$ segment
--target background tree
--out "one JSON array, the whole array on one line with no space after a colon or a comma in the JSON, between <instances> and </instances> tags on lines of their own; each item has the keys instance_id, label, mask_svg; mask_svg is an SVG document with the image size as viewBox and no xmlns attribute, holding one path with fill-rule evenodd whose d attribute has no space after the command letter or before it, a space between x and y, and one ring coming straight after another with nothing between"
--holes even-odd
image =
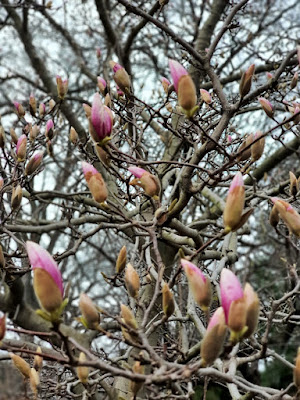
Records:
<instances>
[{"instance_id":1,"label":"background tree","mask_svg":"<svg viewBox=\"0 0 300 400\"><path fill-rule=\"evenodd\" d=\"M0 309L7 317L0 316L3 372L12 364L9 353L22 357L36 372L23 368L28 398L163 399L233 398L286 399L296 398L297 389L293 383L293 368L299 342L299 270L298 215L299 103L298 70L299 66L297 1L166 1L140 2L94 0L63 2L1 0L1 126L0 134L2 187L1 192L1 276ZM219 330L212 343L226 342L217 359L206 352L217 328L207 327L211 317L224 300L220 292L220 274L232 270L243 284L249 282L260 299L259 326L250 337L244 332L235 342L222 323L222 310L217 312ZM52 255L61 272L68 304L59 319L49 302L57 287L48 292L54 269L45 287L41 283L45 264L54 264L47 255L35 260L26 241L38 243ZM10 384L7 374L2 373L3 396L23 395L25 389ZM34 294L32 267L34 271L35 292L40 294L40 306ZM41 369L37 356L41 352L44 361ZM199 270L185 264L182 259L192 262ZM209 297L208 279L211 283L212 304ZM206 366L204 354L213 359ZM238 303L245 312L244 297ZM230 202L229 185L235 193ZM242 222L239 208L246 212ZM235 292L244 293L236 283ZM281 199L292 205L292 212Z\"/></svg>"}]
</instances>

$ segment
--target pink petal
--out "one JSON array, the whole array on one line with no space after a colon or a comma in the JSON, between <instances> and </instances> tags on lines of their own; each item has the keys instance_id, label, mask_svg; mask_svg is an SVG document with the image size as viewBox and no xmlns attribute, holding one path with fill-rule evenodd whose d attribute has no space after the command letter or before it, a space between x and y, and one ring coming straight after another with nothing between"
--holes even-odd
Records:
<instances>
[{"instance_id":1,"label":"pink petal","mask_svg":"<svg viewBox=\"0 0 300 400\"><path fill-rule=\"evenodd\" d=\"M119 70L125 68L120 65L121 64L116 63L113 67L113 72L115 73Z\"/></svg>"},{"instance_id":2,"label":"pink petal","mask_svg":"<svg viewBox=\"0 0 300 400\"><path fill-rule=\"evenodd\" d=\"M43 269L50 274L56 284L60 290L63 297L63 291L64 293L62 278L61 274L58 268L57 264L52 257L46 250L36 243L30 241L26 241L26 247L28 255L32 269L36 269L39 268Z\"/></svg>"},{"instance_id":3,"label":"pink petal","mask_svg":"<svg viewBox=\"0 0 300 400\"><path fill-rule=\"evenodd\" d=\"M137 167L130 167L128 168L129 172L130 172L137 178L141 178L142 175L147 172L147 171L141 168Z\"/></svg>"},{"instance_id":4,"label":"pink petal","mask_svg":"<svg viewBox=\"0 0 300 400\"><path fill-rule=\"evenodd\" d=\"M99 83L101 83L102 84L105 89L107 85L105 79L101 77L97 77L98 84Z\"/></svg>"},{"instance_id":5,"label":"pink petal","mask_svg":"<svg viewBox=\"0 0 300 400\"><path fill-rule=\"evenodd\" d=\"M55 128L54 127L54 124L52 119L51 119L47 121L46 128L47 132L51 129Z\"/></svg>"},{"instance_id":6,"label":"pink petal","mask_svg":"<svg viewBox=\"0 0 300 400\"><path fill-rule=\"evenodd\" d=\"M82 167L84 175L85 175L90 172L91 172L93 176L94 175L98 173L97 169L90 164L86 162L82 161Z\"/></svg>"},{"instance_id":7,"label":"pink petal","mask_svg":"<svg viewBox=\"0 0 300 400\"><path fill-rule=\"evenodd\" d=\"M175 60L169 59L169 66L173 82L176 91L177 93L178 87L179 79L183 76L188 74L187 70L178 62Z\"/></svg>"},{"instance_id":8,"label":"pink petal","mask_svg":"<svg viewBox=\"0 0 300 400\"><path fill-rule=\"evenodd\" d=\"M242 176L241 172L238 172L235 176L231 184L229 189L229 193L231 193L235 188L240 186L244 186L243 176Z\"/></svg>"},{"instance_id":9,"label":"pink petal","mask_svg":"<svg viewBox=\"0 0 300 400\"><path fill-rule=\"evenodd\" d=\"M99 138L99 141L103 139L111 133L113 121L112 120L112 114L108 107L103 105L99 93L96 93L94 96L91 112L91 122L93 127Z\"/></svg>"},{"instance_id":10,"label":"pink petal","mask_svg":"<svg viewBox=\"0 0 300 400\"><path fill-rule=\"evenodd\" d=\"M228 269L224 268L221 273L220 285L221 297L221 303L224 310L226 322L228 322L228 317L230 306L232 302L239 299L243 297L243 290L239 281L237 277Z\"/></svg>"},{"instance_id":11,"label":"pink petal","mask_svg":"<svg viewBox=\"0 0 300 400\"><path fill-rule=\"evenodd\" d=\"M214 313L210 319L209 323L207 327L207 331L211 330L215 325L220 324L225 324L225 317L223 307L219 307Z\"/></svg>"},{"instance_id":12,"label":"pink petal","mask_svg":"<svg viewBox=\"0 0 300 400\"><path fill-rule=\"evenodd\" d=\"M167 84L169 86L172 84L170 82L167 78L163 77L161 78L161 82Z\"/></svg>"},{"instance_id":13,"label":"pink petal","mask_svg":"<svg viewBox=\"0 0 300 400\"><path fill-rule=\"evenodd\" d=\"M42 159L43 157L44 152L43 151L40 151L36 152L33 156L34 160L36 161Z\"/></svg>"},{"instance_id":14,"label":"pink petal","mask_svg":"<svg viewBox=\"0 0 300 400\"><path fill-rule=\"evenodd\" d=\"M22 134L18 140L17 142L16 149L17 154L18 152L20 147L23 142L27 140L27 138L25 134Z\"/></svg>"},{"instance_id":15,"label":"pink petal","mask_svg":"<svg viewBox=\"0 0 300 400\"><path fill-rule=\"evenodd\" d=\"M186 275L187 275L196 279L198 278L202 279L203 282L206 282L206 278L205 276L199 268L195 265L187 260L183 259L181 259L181 264L185 271Z\"/></svg>"}]
</instances>

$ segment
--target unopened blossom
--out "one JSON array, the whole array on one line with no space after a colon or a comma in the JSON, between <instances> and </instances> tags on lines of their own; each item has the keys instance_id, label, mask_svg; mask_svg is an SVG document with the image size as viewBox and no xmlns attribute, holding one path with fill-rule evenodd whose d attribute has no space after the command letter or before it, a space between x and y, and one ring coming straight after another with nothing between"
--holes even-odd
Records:
<instances>
[{"instance_id":1,"label":"unopened blossom","mask_svg":"<svg viewBox=\"0 0 300 400\"><path fill-rule=\"evenodd\" d=\"M239 281L237 277L228 269L224 268L221 273L220 285L221 299L221 303L224 310L225 318L226 323L232 332L232 340L238 341L244 334L247 329L246 325L247 311L247 305L245 301L244 294L243 290Z\"/></svg>"},{"instance_id":2,"label":"unopened blossom","mask_svg":"<svg viewBox=\"0 0 300 400\"><path fill-rule=\"evenodd\" d=\"M26 241L26 247L30 263L34 272L34 280L33 285L36 296L43 310L44 310L48 313L52 313L58 310L62 306L64 291L62 277L57 264L49 253L38 244L31 241Z\"/></svg>"},{"instance_id":3,"label":"unopened blossom","mask_svg":"<svg viewBox=\"0 0 300 400\"><path fill-rule=\"evenodd\" d=\"M40 103L39 106L39 113L40 117L43 117L44 116L46 111L46 107L44 103Z\"/></svg>"},{"instance_id":4,"label":"unopened blossom","mask_svg":"<svg viewBox=\"0 0 300 400\"><path fill-rule=\"evenodd\" d=\"M97 77L97 85L102 95L105 95L106 93L107 84L104 78L101 77Z\"/></svg>"},{"instance_id":5,"label":"unopened blossom","mask_svg":"<svg viewBox=\"0 0 300 400\"><path fill-rule=\"evenodd\" d=\"M16 112L19 118L20 118L24 117L25 113L25 111L23 107L20 102L14 101L13 103L16 109Z\"/></svg>"},{"instance_id":6,"label":"unopened blossom","mask_svg":"<svg viewBox=\"0 0 300 400\"><path fill-rule=\"evenodd\" d=\"M246 283L246 284L244 288L244 297L246 305L246 322L247 330L242 337L246 338L251 336L255 331L257 327L259 315L259 310L260 306L259 299L257 294L249 283Z\"/></svg>"},{"instance_id":7,"label":"unopened blossom","mask_svg":"<svg viewBox=\"0 0 300 400\"><path fill-rule=\"evenodd\" d=\"M262 97L261 97L258 99L263 109L267 115L271 118L273 117L274 112L272 104L266 99Z\"/></svg>"},{"instance_id":8,"label":"unopened blossom","mask_svg":"<svg viewBox=\"0 0 300 400\"><path fill-rule=\"evenodd\" d=\"M253 143L251 147L251 157L252 161L256 161L260 159L263 153L265 144L265 137L264 137L262 132L260 131L258 131L254 134L253 139Z\"/></svg>"},{"instance_id":9,"label":"unopened blossom","mask_svg":"<svg viewBox=\"0 0 300 400\"><path fill-rule=\"evenodd\" d=\"M162 85L165 93L168 94L169 92L169 88L171 84L169 80L165 77L162 77L161 80Z\"/></svg>"},{"instance_id":10,"label":"unopened blossom","mask_svg":"<svg viewBox=\"0 0 300 400\"><path fill-rule=\"evenodd\" d=\"M207 90L203 89L200 89L200 92L202 100L207 104L211 104L212 102L212 98L210 94Z\"/></svg>"},{"instance_id":11,"label":"unopened blossom","mask_svg":"<svg viewBox=\"0 0 300 400\"><path fill-rule=\"evenodd\" d=\"M295 197L297 194L299 190L299 183L295 175L292 171L289 171L290 185L289 189L290 195Z\"/></svg>"},{"instance_id":12,"label":"unopened blossom","mask_svg":"<svg viewBox=\"0 0 300 400\"><path fill-rule=\"evenodd\" d=\"M212 293L210 280L207 278L197 266L185 259L181 259L181 264L184 270L187 277L190 289L196 302L203 310L207 310L210 306L212 299Z\"/></svg>"},{"instance_id":13,"label":"unopened blossom","mask_svg":"<svg viewBox=\"0 0 300 400\"><path fill-rule=\"evenodd\" d=\"M119 274L125 269L127 260L127 253L126 246L123 246L120 251L118 255L118 257L116 263L116 273Z\"/></svg>"},{"instance_id":14,"label":"unopened blossom","mask_svg":"<svg viewBox=\"0 0 300 400\"><path fill-rule=\"evenodd\" d=\"M9 353L14 365L21 373L25 379L30 379L31 369L30 370L30 365L21 357L15 354L11 353Z\"/></svg>"},{"instance_id":15,"label":"unopened blossom","mask_svg":"<svg viewBox=\"0 0 300 400\"><path fill-rule=\"evenodd\" d=\"M31 94L29 98L29 106L31 115L35 116L37 109L37 105L36 100L33 94Z\"/></svg>"},{"instance_id":16,"label":"unopened blossom","mask_svg":"<svg viewBox=\"0 0 300 400\"><path fill-rule=\"evenodd\" d=\"M130 296L134 298L137 298L139 293L140 285L140 281L138 273L132 265L133 264L128 263L126 268L125 275L125 283L127 291Z\"/></svg>"},{"instance_id":17,"label":"unopened blossom","mask_svg":"<svg viewBox=\"0 0 300 400\"><path fill-rule=\"evenodd\" d=\"M178 98L178 102L180 106L188 118L192 117L198 108L197 102L197 98L195 85L191 77L185 69L180 63L175 60L169 59L169 66L173 82Z\"/></svg>"},{"instance_id":18,"label":"unopened blossom","mask_svg":"<svg viewBox=\"0 0 300 400\"><path fill-rule=\"evenodd\" d=\"M243 212L245 200L245 189L242 175L239 171L235 176L230 186L227 197L225 207L223 214L224 226L226 231L233 231L237 230L240 226L240 224Z\"/></svg>"},{"instance_id":19,"label":"unopened blossom","mask_svg":"<svg viewBox=\"0 0 300 400\"><path fill-rule=\"evenodd\" d=\"M255 65L253 63L243 74L240 83L240 89L239 87L240 92L240 96L242 97L246 96L249 92L251 88L252 80L254 73L255 69Z\"/></svg>"},{"instance_id":20,"label":"unopened blossom","mask_svg":"<svg viewBox=\"0 0 300 400\"><path fill-rule=\"evenodd\" d=\"M98 328L100 321L100 315L98 310L93 302L89 297L89 296L84 293L81 293L79 303L79 307L82 314L81 321L86 328L94 330Z\"/></svg>"},{"instance_id":21,"label":"unopened blossom","mask_svg":"<svg viewBox=\"0 0 300 400\"><path fill-rule=\"evenodd\" d=\"M67 93L68 89L68 79L63 80L60 75L57 75L56 77L57 89L58 97L62 100L64 99Z\"/></svg>"},{"instance_id":22,"label":"unopened blossom","mask_svg":"<svg viewBox=\"0 0 300 400\"><path fill-rule=\"evenodd\" d=\"M135 399L137 395L137 394L143 386L144 384L144 382L136 382L132 380L131 382L130 380L130 389ZM144 374L145 370L144 364L143 366L140 361L135 361L134 365L133 363L132 372L135 374Z\"/></svg>"},{"instance_id":23,"label":"unopened blossom","mask_svg":"<svg viewBox=\"0 0 300 400\"><path fill-rule=\"evenodd\" d=\"M290 233L294 234L298 237L300 237L300 216L298 213L290 204L283 200L272 196L271 200L273 203L280 216L288 228L290 232Z\"/></svg>"},{"instance_id":24,"label":"unopened blossom","mask_svg":"<svg viewBox=\"0 0 300 400\"><path fill-rule=\"evenodd\" d=\"M99 203L102 203L107 199L108 193L106 185L103 179L101 174L90 164L86 162L82 162L82 167L85 178L90 191L95 201Z\"/></svg>"},{"instance_id":25,"label":"unopened blossom","mask_svg":"<svg viewBox=\"0 0 300 400\"><path fill-rule=\"evenodd\" d=\"M293 89L297 86L298 80L298 70L293 76L292 81L291 79L291 83L290 85L291 89Z\"/></svg>"},{"instance_id":26,"label":"unopened blossom","mask_svg":"<svg viewBox=\"0 0 300 400\"><path fill-rule=\"evenodd\" d=\"M69 138L72 143L75 144L77 143L78 139L78 134L76 130L72 127L71 126L70 131Z\"/></svg>"},{"instance_id":27,"label":"unopened blossom","mask_svg":"<svg viewBox=\"0 0 300 400\"><path fill-rule=\"evenodd\" d=\"M54 136L54 124L52 119L51 119L47 121L46 126L45 135L48 140L51 140Z\"/></svg>"},{"instance_id":28,"label":"unopened blossom","mask_svg":"<svg viewBox=\"0 0 300 400\"><path fill-rule=\"evenodd\" d=\"M43 159L43 151L38 151L31 157L27 164L25 169L25 173L26 175L30 175L34 173L40 165Z\"/></svg>"},{"instance_id":29,"label":"unopened blossom","mask_svg":"<svg viewBox=\"0 0 300 400\"><path fill-rule=\"evenodd\" d=\"M90 367L84 366L78 366L77 369L77 374L78 378L81 383L85 384L88 382L89 368ZM80 352L79 358L78 361L84 363L86 360L86 356L84 352Z\"/></svg>"},{"instance_id":30,"label":"unopened blossom","mask_svg":"<svg viewBox=\"0 0 300 400\"><path fill-rule=\"evenodd\" d=\"M168 318L174 313L175 307L174 298L172 293L167 283L164 283L163 287L162 288L162 305L163 311L166 317Z\"/></svg>"},{"instance_id":31,"label":"unopened blossom","mask_svg":"<svg viewBox=\"0 0 300 400\"><path fill-rule=\"evenodd\" d=\"M106 138L108 138L112 131L113 123L113 116L111 110L107 106L103 105L102 101L98 92L94 96L91 111L91 115L89 120L90 122L90 133L92 137L96 143L102 142Z\"/></svg>"},{"instance_id":32,"label":"unopened blossom","mask_svg":"<svg viewBox=\"0 0 300 400\"><path fill-rule=\"evenodd\" d=\"M246 138L242 143L237 152L241 154L237 157L237 159L239 162L247 160L251 157L251 149L254 138L254 136L252 132L251 134L246 137Z\"/></svg>"},{"instance_id":33,"label":"unopened blossom","mask_svg":"<svg viewBox=\"0 0 300 400\"><path fill-rule=\"evenodd\" d=\"M21 162L25 160L26 156L27 142L27 138L25 134L22 134L18 140L17 142L16 149L16 154L19 162Z\"/></svg>"},{"instance_id":34,"label":"unopened blossom","mask_svg":"<svg viewBox=\"0 0 300 400\"><path fill-rule=\"evenodd\" d=\"M19 185L15 186L17 187L13 187L11 199L11 206L12 210L16 210L21 204L23 194L22 193L22 187Z\"/></svg>"},{"instance_id":35,"label":"unopened blossom","mask_svg":"<svg viewBox=\"0 0 300 400\"><path fill-rule=\"evenodd\" d=\"M219 355L222 350L224 342L226 335L226 329L227 331L225 320L224 311L222 307L219 307L214 313L210 320L205 334L201 343L201 349L200 353L202 366L206 366L213 363Z\"/></svg>"},{"instance_id":36,"label":"unopened blossom","mask_svg":"<svg viewBox=\"0 0 300 400\"><path fill-rule=\"evenodd\" d=\"M157 199L160 193L160 184L158 178L147 171L139 167L129 167L128 170L137 178L135 179L131 180L130 185L136 185L142 187L147 195L156 199Z\"/></svg>"},{"instance_id":37,"label":"unopened blossom","mask_svg":"<svg viewBox=\"0 0 300 400\"><path fill-rule=\"evenodd\" d=\"M100 47L97 47L96 50L96 54L97 58L100 58L101 56L101 51Z\"/></svg>"},{"instance_id":38,"label":"unopened blossom","mask_svg":"<svg viewBox=\"0 0 300 400\"><path fill-rule=\"evenodd\" d=\"M126 94L130 92L131 83L130 78L124 67L117 63L113 61L110 61L110 65L113 70L114 73L113 78L116 83L122 91Z\"/></svg>"}]
</instances>

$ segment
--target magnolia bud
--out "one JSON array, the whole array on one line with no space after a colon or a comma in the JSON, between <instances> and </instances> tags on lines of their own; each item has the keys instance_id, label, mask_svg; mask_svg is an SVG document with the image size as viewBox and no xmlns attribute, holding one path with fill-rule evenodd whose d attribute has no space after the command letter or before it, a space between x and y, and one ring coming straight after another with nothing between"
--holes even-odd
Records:
<instances>
[{"instance_id":1,"label":"magnolia bud","mask_svg":"<svg viewBox=\"0 0 300 400\"><path fill-rule=\"evenodd\" d=\"M35 355L34 358L33 367L38 371L40 371L42 368L43 361L43 357L39 355ZM42 354L42 351L40 346L38 346L36 350L36 353L38 353Z\"/></svg>"},{"instance_id":2,"label":"magnolia bud","mask_svg":"<svg viewBox=\"0 0 300 400\"><path fill-rule=\"evenodd\" d=\"M252 160L255 161L259 160L263 153L265 144L265 137L264 139L263 134L261 131L257 131L259 132L256 132L253 138L253 144L251 147L251 152Z\"/></svg>"},{"instance_id":3,"label":"magnolia bud","mask_svg":"<svg viewBox=\"0 0 300 400\"><path fill-rule=\"evenodd\" d=\"M291 195L291 196L295 197L297 194L299 190L299 184L297 179L293 172L290 171L289 173L290 181L290 186L289 191Z\"/></svg>"},{"instance_id":4,"label":"magnolia bud","mask_svg":"<svg viewBox=\"0 0 300 400\"><path fill-rule=\"evenodd\" d=\"M17 187L13 188L11 200L11 204L12 210L16 210L20 205L22 200L22 189L20 185L17 185Z\"/></svg>"},{"instance_id":5,"label":"magnolia bud","mask_svg":"<svg viewBox=\"0 0 300 400\"><path fill-rule=\"evenodd\" d=\"M206 332L203 339L201 343L201 349L200 353L202 361L203 366L207 365L212 364L219 355L223 347L224 342L226 335L226 328L224 312L222 307L219 307L215 312L211 318L208 325Z\"/></svg>"},{"instance_id":6,"label":"magnolia bud","mask_svg":"<svg viewBox=\"0 0 300 400\"><path fill-rule=\"evenodd\" d=\"M101 174L90 164L85 162L82 162L82 167L85 178L90 191L95 201L99 203L102 203L107 199L108 193L106 185L103 179Z\"/></svg>"},{"instance_id":7,"label":"magnolia bud","mask_svg":"<svg viewBox=\"0 0 300 400\"><path fill-rule=\"evenodd\" d=\"M116 273L119 274L125 269L127 258L127 253L126 246L123 246L120 251L116 262Z\"/></svg>"},{"instance_id":8,"label":"magnolia bud","mask_svg":"<svg viewBox=\"0 0 300 400\"><path fill-rule=\"evenodd\" d=\"M84 103L82 106L83 106L87 119L88 118L91 116L91 106L88 106L90 105Z\"/></svg>"},{"instance_id":9,"label":"magnolia bud","mask_svg":"<svg viewBox=\"0 0 300 400\"><path fill-rule=\"evenodd\" d=\"M242 153L237 157L237 159L239 162L244 161L250 158L251 154L251 147L250 145L252 144L254 137L255 136L251 133L243 142L239 148L238 151L238 153ZM245 149L244 151L242 150Z\"/></svg>"},{"instance_id":10,"label":"magnolia bud","mask_svg":"<svg viewBox=\"0 0 300 400\"><path fill-rule=\"evenodd\" d=\"M29 175L28 176L32 174L37 170L41 163L43 158L43 151L39 151L41 152L38 152L34 155L31 157L26 166L25 171L25 175Z\"/></svg>"},{"instance_id":11,"label":"magnolia bud","mask_svg":"<svg viewBox=\"0 0 300 400\"><path fill-rule=\"evenodd\" d=\"M200 89L200 92L202 100L207 104L211 104L212 103L212 99L210 94L207 90L203 89Z\"/></svg>"},{"instance_id":12,"label":"magnolia bud","mask_svg":"<svg viewBox=\"0 0 300 400\"><path fill-rule=\"evenodd\" d=\"M300 347L298 347L298 352L297 354L295 366L293 376L294 374L294 383L297 388L300 389Z\"/></svg>"},{"instance_id":13,"label":"magnolia bud","mask_svg":"<svg viewBox=\"0 0 300 400\"><path fill-rule=\"evenodd\" d=\"M40 380L39 375L36 369L35 368L31 368L30 373L30 386L33 393L37 394L37 389L40 383Z\"/></svg>"},{"instance_id":14,"label":"magnolia bud","mask_svg":"<svg viewBox=\"0 0 300 400\"><path fill-rule=\"evenodd\" d=\"M39 106L39 114L41 118L45 115L46 109L46 107L44 103L40 103Z\"/></svg>"},{"instance_id":15,"label":"magnolia bud","mask_svg":"<svg viewBox=\"0 0 300 400\"><path fill-rule=\"evenodd\" d=\"M100 321L100 315L96 307L92 301L86 294L82 293L81 294L80 296L79 307L82 314L81 321L84 325L86 328L94 330L98 328Z\"/></svg>"},{"instance_id":16,"label":"magnolia bud","mask_svg":"<svg viewBox=\"0 0 300 400\"><path fill-rule=\"evenodd\" d=\"M124 68L119 64L113 61L110 61L110 65L114 72L114 76L113 77L116 83L124 93L126 93L130 92L131 83L130 78L128 74Z\"/></svg>"},{"instance_id":17,"label":"magnolia bud","mask_svg":"<svg viewBox=\"0 0 300 400\"><path fill-rule=\"evenodd\" d=\"M61 76L57 75L56 77L57 89L58 97L62 100L64 99L66 94L67 94L68 88L68 80L62 80Z\"/></svg>"},{"instance_id":18,"label":"magnolia bud","mask_svg":"<svg viewBox=\"0 0 300 400\"><path fill-rule=\"evenodd\" d=\"M230 231L234 231L240 227L240 222L244 206L245 198L245 189L242 174L238 172L232 182L230 186L226 201L225 208L223 214L223 218L224 222L225 230Z\"/></svg>"},{"instance_id":19,"label":"magnolia bud","mask_svg":"<svg viewBox=\"0 0 300 400\"><path fill-rule=\"evenodd\" d=\"M128 262L125 274L125 284L129 295L134 298L137 298L138 296L140 285L140 281L138 273L136 271L133 266L129 263Z\"/></svg>"},{"instance_id":20,"label":"magnolia bud","mask_svg":"<svg viewBox=\"0 0 300 400\"><path fill-rule=\"evenodd\" d=\"M14 103L15 109L16 107L16 112L19 118L23 118L25 114L25 111L23 107L20 103L15 101Z\"/></svg>"},{"instance_id":21,"label":"magnolia bud","mask_svg":"<svg viewBox=\"0 0 300 400\"><path fill-rule=\"evenodd\" d=\"M108 152L101 146L97 144L95 144L95 148L97 155L99 159L105 166L109 167L110 165L110 157Z\"/></svg>"},{"instance_id":22,"label":"magnolia bud","mask_svg":"<svg viewBox=\"0 0 300 400\"><path fill-rule=\"evenodd\" d=\"M252 80L255 69L255 65L253 63L243 74L240 83L240 89L239 87L240 92L240 96L242 97L246 96L249 92L251 88Z\"/></svg>"},{"instance_id":23,"label":"magnolia bud","mask_svg":"<svg viewBox=\"0 0 300 400\"><path fill-rule=\"evenodd\" d=\"M19 356L12 353L9 353L10 356L15 366L22 374L25 379L30 379L31 371L29 364L22 358Z\"/></svg>"},{"instance_id":24,"label":"magnolia bud","mask_svg":"<svg viewBox=\"0 0 300 400\"><path fill-rule=\"evenodd\" d=\"M30 114L33 116L35 116L37 109L37 105L35 97L34 97L32 93L29 98L29 106Z\"/></svg>"},{"instance_id":25,"label":"magnolia bud","mask_svg":"<svg viewBox=\"0 0 300 400\"><path fill-rule=\"evenodd\" d=\"M37 136L40 130L39 126L38 125L34 125L30 128L29 137L30 141L33 142Z\"/></svg>"},{"instance_id":26,"label":"magnolia bud","mask_svg":"<svg viewBox=\"0 0 300 400\"><path fill-rule=\"evenodd\" d=\"M57 284L49 273L45 270L41 268L36 268L34 271L34 277L33 284L35 293L37 297L42 308L49 313L53 312L60 308L63 300L61 291Z\"/></svg>"},{"instance_id":27,"label":"magnolia bud","mask_svg":"<svg viewBox=\"0 0 300 400\"><path fill-rule=\"evenodd\" d=\"M136 396L138 392L142 387L143 386L143 382L139 382L131 381L130 386L130 388L134 396L135 399L136 397ZM145 366L141 365L140 361L136 361L133 366L132 369L132 371L136 374L144 374L144 367Z\"/></svg>"},{"instance_id":28,"label":"magnolia bud","mask_svg":"<svg viewBox=\"0 0 300 400\"><path fill-rule=\"evenodd\" d=\"M52 119L51 119L47 121L46 126L45 135L48 140L51 140L54 136L54 124Z\"/></svg>"},{"instance_id":29,"label":"magnolia bud","mask_svg":"<svg viewBox=\"0 0 300 400\"><path fill-rule=\"evenodd\" d=\"M71 142L75 145L77 143L78 139L78 134L76 130L72 127L70 129L70 133L69 138Z\"/></svg>"},{"instance_id":30,"label":"magnolia bud","mask_svg":"<svg viewBox=\"0 0 300 400\"><path fill-rule=\"evenodd\" d=\"M125 324L130 328L134 330L138 329L137 321L136 320L133 314L129 308L126 305L122 304L121 307L121 315L123 319Z\"/></svg>"},{"instance_id":31,"label":"magnolia bud","mask_svg":"<svg viewBox=\"0 0 300 400\"><path fill-rule=\"evenodd\" d=\"M3 188L4 182L3 178L1 176L0 178L0 190Z\"/></svg>"},{"instance_id":32,"label":"magnolia bud","mask_svg":"<svg viewBox=\"0 0 300 400\"><path fill-rule=\"evenodd\" d=\"M85 366L78 366L77 369L77 376L81 383L85 384L88 382L89 368ZM81 352L79 356L79 362L85 363L84 362L86 361L86 357L85 353Z\"/></svg>"},{"instance_id":33,"label":"magnolia bud","mask_svg":"<svg viewBox=\"0 0 300 400\"><path fill-rule=\"evenodd\" d=\"M230 307L228 316L228 320L227 324L231 331L235 333L239 333L243 331L246 325L247 311L247 306L244 297L241 298L233 301L232 300Z\"/></svg>"},{"instance_id":34,"label":"magnolia bud","mask_svg":"<svg viewBox=\"0 0 300 400\"><path fill-rule=\"evenodd\" d=\"M169 80L167 78L163 77L162 76L161 81L163 88L164 91L168 96L169 92L169 88L171 84Z\"/></svg>"},{"instance_id":35,"label":"magnolia bud","mask_svg":"<svg viewBox=\"0 0 300 400\"><path fill-rule=\"evenodd\" d=\"M167 318L167 319L173 314L175 309L175 305L173 295L170 289L169 288L168 284L165 283L163 286L162 291L162 305L163 311Z\"/></svg>"},{"instance_id":36,"label":"magnolia bud","mask_svg":"<svg viewBox=\"0 0 300 400\"><path fill-rule=\"evenodd\" d=\"M54 155L52 142L49 139L46 144L47 154L51 157L55 156Z\"/></svg>"},{"instance_id":37,"label":"magnolia bud","mask_svg":"<svg viewBox=\"0 0 300 400\"><path fill-rule=\"evenodd\" d=\"M178 102L179 104L185 112L188 117L192 117L196 111L197 109L197 98L195 85L190 75L184 75L180 77L178 84Z\"/></svg>"},{"instance_id":38,"label":"magnolia bud","mask_svg":"<svg viewBox=\"0 0 300 400\"><path fill-rule=\"evenodd\" d=\"M107 91L107 84L105 80L101 77L97 77L97 85L102 95L105 96L105 95Z\"/></svg>"},{"instance_id":39,"label":"magnolia bud","mask_svg":"<svg viewBox=\"0 0 300 400\"><path fill-rule=\"evenodd\" d=\"M16 154L19 162L25 161L26 156L27 144L27 138L25 134L22 134L18 140L17 142L16 149Z\"/></svg>"},{"instance_id":40,"label":"magnolia bud","mask_svg":"<svg viewBox=\"0 0 300 400\"><path fill-rule=\"evenodd\" d=\"M18 140L18 137L14 129L12 128L10 128L10 135L13 143L16 144L17 144Z\"/></svg>"},{"instance_id":41,"label":"magnolia bud","mask_svg":"<svg viewBox=\"0 0 300 400\"><path fill-rule=\"evenodd\" d=\"M246 314L246 322L247 330L244 335L244 338L247 338L251 336L255 331L258 323L259 313L259 306L260 308L258 296L249 283L246 283L244 290L244 297L246 304L247 309Z\"/></svg>"},{"instance_id":42,"label":"magnolia bud","mask_svg":"<svg viewBox=\"0 0 300 400\"><path fill-rule=\"evenodd\" d=\"M280 216L283 220L291 233L295 234L298 237L300 237L300 215L293 208L290 204L280 199L276 198L271 198L271 199L275 206Z\"/></svg>"},{"instance_id":43,"label":"magnolia bud","mask_svg":"<svg viewBox=\"0 0 300 400\"><path fill-rule=\"evenodd\" d=\"M262 97L258 99L263 109L267 115L271 118L272 118L274 113L272 104L266 99Z\"/></svg>"},{"instance_id":44,"label":"magnolia bud","mask_svg":"<svg viewBox=\"0 0 300 400\"><path fill-rule=\"evenodd\" d=\"M52 99L51 99L48 104L49 108L49 111L52 111L56 105L56 102Z\"/></svg>"}]
</instances>

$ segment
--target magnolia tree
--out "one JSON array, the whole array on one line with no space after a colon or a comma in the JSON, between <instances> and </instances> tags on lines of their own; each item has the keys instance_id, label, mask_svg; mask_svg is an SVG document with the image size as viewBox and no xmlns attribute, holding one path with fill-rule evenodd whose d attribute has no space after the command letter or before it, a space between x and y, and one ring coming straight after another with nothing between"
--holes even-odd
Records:
<instances>
[{"instance_id":1,"label":"magnolia tree","mask_svg":"<svg viewBox=\"0 0 300 400\"><path fill-rule=\"evenodd\" d=\"M300 103L298 79L300 54L297 38L299 27L296 1L164 1L95 0L63 2L1 0L1 114L0 139L1 155L0 338L1 398L56 399L297 399L300 391L300 355L298 351L300 318L299 239L300 235L299 192Z\"/></svg>"}]
</instances>

